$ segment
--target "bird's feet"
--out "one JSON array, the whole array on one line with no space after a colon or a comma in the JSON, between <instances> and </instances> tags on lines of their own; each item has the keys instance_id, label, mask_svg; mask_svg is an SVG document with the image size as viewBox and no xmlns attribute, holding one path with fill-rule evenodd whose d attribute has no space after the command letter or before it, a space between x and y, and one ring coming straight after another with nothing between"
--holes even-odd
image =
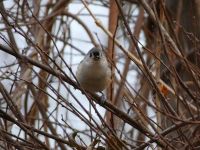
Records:
<instances>
[{"instance_id":1,"label":"bird's feet","mask_svg":"<svg viewBox=\"0 0 200 150\"><path fill-rule=\"evenodd\" d=\"M104 105L106 101L106 97L105 97L104 93L101 92L100 103L98 104L103 105Z\"/></svg>"}]
</instances>

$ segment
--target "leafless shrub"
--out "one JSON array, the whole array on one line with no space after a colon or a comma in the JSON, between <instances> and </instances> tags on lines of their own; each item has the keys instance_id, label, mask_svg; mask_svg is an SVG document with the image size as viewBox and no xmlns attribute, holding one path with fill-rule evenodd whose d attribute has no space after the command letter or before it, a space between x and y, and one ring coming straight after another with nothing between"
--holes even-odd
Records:
<instances>
[{"instance_id":1,"label":"leafless shrub","mask_svg":"<svg viewBox=\"0 0 200 150\"><path fill-rule=\"evenodd\" d=\"M191 1L183 0L159 0L155 1L139 0L109 0L97 1L93 0L87 1L83 0L79 1L62 0L38 1L17 0L9 1L0 1L0 48L1 52L0 79L1 104L0 115L0 149L76 149L80 150L105 149L198 149L200 132L199 131L200 72L199 68L200 60L199 42L200 30L199 20L200 16L200 4L198 0ZM76 81L75 72L77 65L90 48L99 45L105 50L112 70L112 82L106 92L107 101L101 106L101 95L88 93L79 87Z\"/></svg>"}]
</instances>

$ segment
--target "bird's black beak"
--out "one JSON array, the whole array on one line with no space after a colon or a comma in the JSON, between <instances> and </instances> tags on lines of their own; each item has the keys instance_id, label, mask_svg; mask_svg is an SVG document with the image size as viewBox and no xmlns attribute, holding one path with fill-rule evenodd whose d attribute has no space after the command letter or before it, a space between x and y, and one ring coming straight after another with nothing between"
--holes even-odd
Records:
<instances>
[{"instance_id":1,"label":"bird's black beak","mask_svg":"<svg viewBox=\"0 0 200 150\"><path fill-rule=\"evenodd\" d=\"M94 51L93 54L95 60L99 60L100 58L100 52L98 51Z\"/></svg>"}]
</instances>

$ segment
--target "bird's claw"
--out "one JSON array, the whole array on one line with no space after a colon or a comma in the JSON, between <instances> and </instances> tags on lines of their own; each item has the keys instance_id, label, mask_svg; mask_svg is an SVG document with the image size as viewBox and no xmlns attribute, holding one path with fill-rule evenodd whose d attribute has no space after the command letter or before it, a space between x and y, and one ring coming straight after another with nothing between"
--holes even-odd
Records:
<instances>
[{"instance_id":1,"label":"bird's claw","mask_svg":"<svg viewBox=\"0 0 200 150\"><path fill-rule=\"evenodd\" d=\"M98 104L103 105L104 105L106 101L106 98L104 94L102 93L101 97L100 98L100 103Z\"/></svg>"}]
</instances>

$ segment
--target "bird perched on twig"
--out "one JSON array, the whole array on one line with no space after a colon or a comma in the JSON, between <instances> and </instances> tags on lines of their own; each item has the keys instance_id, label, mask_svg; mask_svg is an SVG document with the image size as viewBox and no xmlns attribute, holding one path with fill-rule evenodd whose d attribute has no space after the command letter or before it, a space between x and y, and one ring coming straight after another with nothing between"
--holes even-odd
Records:
<instances>
[{"instance_id":1,"label":"bird perched on twig","mask_svg":"<svg viewBox=\"0 0 200 150\"><path fill-rule=\"evenodd\" d=\"M111 80L111 71L105 55L103 51L101 49L93 47L90 51L89 51L85 57L80 63L78 66L76 74L77 79L80 84L81 87L85 90L93 93L98 92L102 92L109 84Z\"/></svg>"}]
</instances>

